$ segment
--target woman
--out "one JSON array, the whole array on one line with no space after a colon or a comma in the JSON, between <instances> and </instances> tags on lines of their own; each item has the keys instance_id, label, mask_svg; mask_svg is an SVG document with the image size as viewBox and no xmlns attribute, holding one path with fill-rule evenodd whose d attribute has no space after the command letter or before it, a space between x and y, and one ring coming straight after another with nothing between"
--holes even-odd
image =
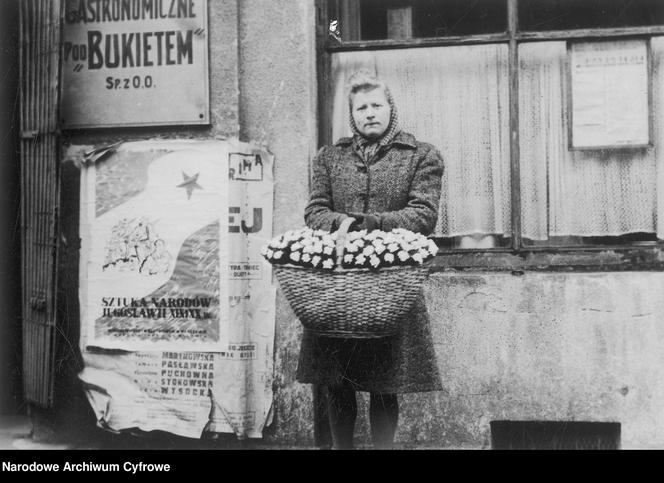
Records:
<instances>
[{"instance_id":1,"label":"woman","mask_svg":"<svg viewBox=\"0 0 664 483\"><path fill-rule=\"evenodd\" d=\"M351 229L389 231L395 228L403 228L427 235L432 232L436 224L443 169L441 156L433 146L418 141L411 135L399 130L395 103L385 83L361 71L350 79L349 108L353 137L339 139L334 146L323 147L313 161L313 180L310 200L305 210L305 221L310 228L335 231L346 217L356 218ZM442 389L438 372L424 297L421 293L410 313L404 320L397 335L379 339L343 339L319 337L305 330L303 336L297 374L297 381L321 385L326 398L333 445L334 449L351 449L353 442L353 434L357 410L356 391L370 392L370 416L372 439L376 447L389 447L392 443L398 420L398 393L433 391Z\"/></svg>"}]
</instances>

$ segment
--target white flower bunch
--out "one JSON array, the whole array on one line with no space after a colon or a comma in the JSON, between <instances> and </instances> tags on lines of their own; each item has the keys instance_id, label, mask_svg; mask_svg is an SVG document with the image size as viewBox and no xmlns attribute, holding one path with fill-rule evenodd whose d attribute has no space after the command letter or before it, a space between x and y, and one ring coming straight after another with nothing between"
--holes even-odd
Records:
<instances>
[{"instance_id":1,"label":"white flower bunch","mask_svg":"<svg viewBox=\"0 0 664 483\"><path fill-rule=\"evenodd\" d=\"M332 269L336 266L335 255L336 233L306 228L299 230L291 230L275 238L262 248L261 255L273 264L287 264L312 268Z\"/></svg>"},{"instance_id":2,"label":"white flower bunch","mask_svg":"<svg viewBox=\"0 0 664 483\"><path fill-rule=\"evenodd\" d=\"M368 268L375 269L393 266L410 266L422 264L436 255L438 248L433 240L427 238L426 236L403 229L396 229L389 232L385 232L376 230L369 232L365 230L357 232L351 232L347 235L342 263L342 268Z\"/></svg>"},{"instance_id":3,"label":"white flower bunch","mask_svg":"<svg viewBox=\"0 0 664 483\"><path fill-rule=\"evenodd\" d=\"M364 230L347 234L341 268L363 268L376 269L393 266L412 266L421 264L435 256L438 250L434 241L422 235L403 229L395 229L390 232L376 231L368 232ZM299 230L289 231L273 239L260 252L271 264L286 264L312 268L331 270L337 268L337 256L336 249L337 233L306 228Z\"/></svg>"}]
</instances>

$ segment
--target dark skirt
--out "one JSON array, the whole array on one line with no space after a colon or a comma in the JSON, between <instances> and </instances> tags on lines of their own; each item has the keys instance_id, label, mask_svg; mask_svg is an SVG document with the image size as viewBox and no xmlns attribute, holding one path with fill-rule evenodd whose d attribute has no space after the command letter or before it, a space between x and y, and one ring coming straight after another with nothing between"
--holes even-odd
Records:
<instances>
[{"instance_id":1,"label":"dark skirt","mask_svg":"<svg viewBox=\"0 0 664 483\"><path fill-rule=\"evenodd\" d=\"M436 359L428 314L422 291L409 314L405 317L397 334L389 337L376 339L347 339L320 337L309 331L305 330L303 334L296 378L299 382L326 385L338 385L345 381L353 386L355 390L382 393L401 393L435 391L442 390L442 386Z\"/></svg>"}]
</instances>

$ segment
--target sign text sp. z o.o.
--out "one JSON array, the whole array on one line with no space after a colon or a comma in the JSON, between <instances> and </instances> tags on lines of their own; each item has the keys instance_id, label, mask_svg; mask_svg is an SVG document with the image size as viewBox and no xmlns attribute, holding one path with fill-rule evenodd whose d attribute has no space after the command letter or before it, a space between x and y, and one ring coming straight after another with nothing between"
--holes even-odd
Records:
<instances>
[{"instance_id":1,"label":"sign text sp. z o.o.","mask_svg":"<svg viewBox=\"0 0 664 483\"><path fill-rule=\"evenodd\" d=\"M66 0L62 48L62 78L61 115L63 128L200 124L209 124L207 0Z\"/></svg>"}]
</instances>

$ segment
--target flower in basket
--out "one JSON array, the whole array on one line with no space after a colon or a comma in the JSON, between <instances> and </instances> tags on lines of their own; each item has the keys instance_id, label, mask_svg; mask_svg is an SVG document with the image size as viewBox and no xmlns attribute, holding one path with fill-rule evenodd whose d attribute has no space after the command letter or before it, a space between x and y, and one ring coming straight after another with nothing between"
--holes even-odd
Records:
<instances>
[{"instance_id":1,"label":"flower in basket","mask_svg":"<svg viewBox=\"0 0 664 483\"><path fill-rule=\"evenodd\" d=\"M373 245L366 245L362 251L362 254L365 256L369 256L373 255L376 251Z\"/></svg>"},{"instance_id":2,"label":"flower in basket","mask_svg":"<svg viewBox=\"0 0 664 483\"><path fill-rule=\"evenodd\" d=\"M377 255L382 255L380 254L384 253L387 248L385 245L383 240L379 239L378 239L373 242L373 244L374 250Z\"/></svg>"},{"instance_id":3,"label":"flower in basket","mask_svg":"<svg viewBox=\"0 0 664 483\"><path fill-rule=\"evenodd\" d=\"M408 251L404 250L402 250L398 252L397 255L400 261L405 262L410 258Z\"/></svg>"},{"instance_id":4,"label":"flower in basket","mask_svg":"<svg viewBox=\"0 0 664 483\"><path fill-rule=\"evenodd\" d=\"M332 258L334 246L334 236L327 232L319 230L315 231L307 228L299 230L290 230L272 240L262 249L261 253L270 263L277 264L285 264L315 268L329 267L331 262L323 263ZM327 247L332 246L332 251Z\"/></svg>"},{"instance_id":5,"label":"flower in basket","mask_svg":"<svg viewBox=\"0 0 664 483\"><path fill-rule=\"evenodd\" d=\"M347 237L342 262L342 268L359 268L378 269L393 266L414 266L420 264L434 256L437 248L434 242L421 235L402 229L389 232L377 231L368 232L364 231L349 233Z\"/></svg>"},{"instance_id":6,"label":"flower in basket","mask_svg":"<svg viewBox=\"0 0 664 483\"><path fill-rule=\"evenodd\" d=\"M362 254L360 254L355 257L354 258L354 264L357 265L363 266L364 265L366 261L366 257Z\"/></svg>"}]
</instances>

